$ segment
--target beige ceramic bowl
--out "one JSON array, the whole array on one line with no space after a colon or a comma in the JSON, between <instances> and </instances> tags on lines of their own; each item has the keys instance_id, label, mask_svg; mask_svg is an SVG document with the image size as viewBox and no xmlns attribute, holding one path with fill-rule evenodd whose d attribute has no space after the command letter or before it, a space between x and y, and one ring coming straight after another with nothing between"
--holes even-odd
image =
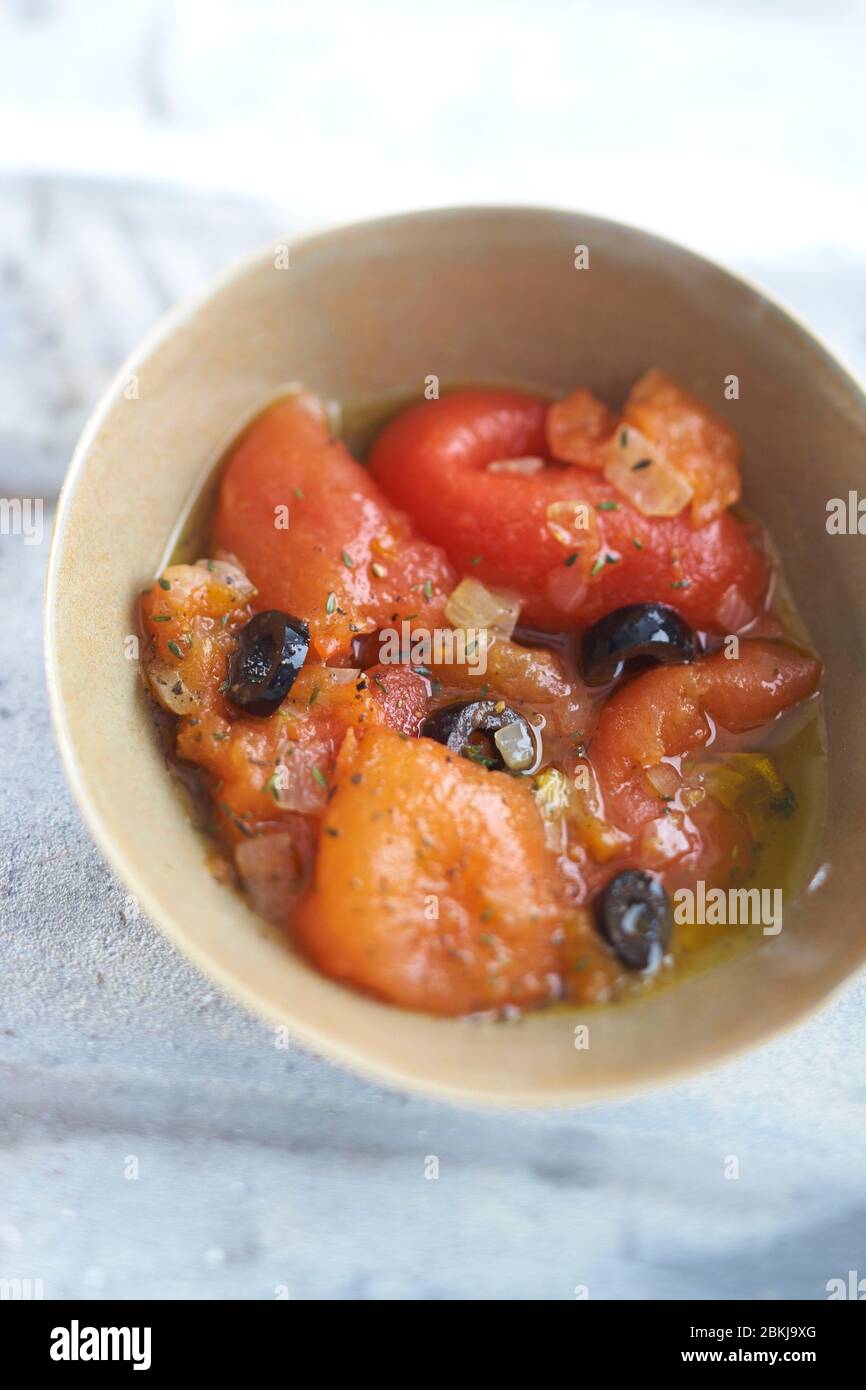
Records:
<instances>
[{"instance_id":1,"label":"beige ceramic bowl","mask_svg":"<svg viewBox=\"0 0 866 1390\"><path fill-rule=\"evenodd\" d=\"M456 209L386 219L313 236L291 246L290 265L273 245L229 271L203 296L164 319L127 362L83 431L61 499L48 579L47 650L54 719L69 779L93 834L117 872L165 934L226 989L318 1051L392 1083L477 1102L569 1104L634 1090L719 1061L799 1021L863 965L866 955L866 857L861 840L866 793L864 666L866 539L826 534L826 502L863 484L866 449L866 399L850 377L807 332L759 292L699 257L638 231L581 214L529 209ZM796 600L827 664L826 701L830 756L830 798L821 883L786 915L784 932L748 955L643 1002L590 1015L590 1048L574 1047L575 1014L543 1011L512 1025L433 1020L370 1002L318 976L204 868L205 846L186 820L157 748L134 661L125 656L137 591L156 573L178 519L201 476L256 406L293 379L343 401L422 391L424 379L521 381L563 391L580 382L615 403L649 364L661 366L711 402L720 403L725 376L739 377L740 399L725 408L745 447L746 499L771 525ZM575 269L575 246L588 247L589 269Z\"/></svg>"}]
</instances>

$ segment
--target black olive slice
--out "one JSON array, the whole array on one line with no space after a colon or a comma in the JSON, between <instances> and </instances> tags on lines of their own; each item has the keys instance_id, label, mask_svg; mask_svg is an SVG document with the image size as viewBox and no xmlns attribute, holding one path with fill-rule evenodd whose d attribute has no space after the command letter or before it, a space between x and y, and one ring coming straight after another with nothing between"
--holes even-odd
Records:
<instances>
[{"instance_id":1,"label":"black olive slice","mask_svg":"<svg viewBox=\"0 0 866 1390\"><path fill-rule=\"evenodd\" d=\"M305 622L278 610L266 610L255 615L240 632L237 649L230 659L226 699L246 713L264 717L273 713L288 693L306 658L309 647L309 630Z\"/></svg>"},{"instance_id":2,"label":"black olive slice","mask_svg":"<svg viewBox=\"0 0 866 1390\"><path fill-rule=\"evenodd\" d=\"M660 963L670 936L671 924L667 895L659 882L648 873L640 870L625 870L611 879L595 903L598 928L623 964L631 970L645 970L656 966Z\"/></svg>"},{"instance_id":3,"label":"black olive slice","mask_svg":"<svg viewBox=\"0 0 866 1390\"><path fill-rule=\"evenodd\" d=\"M635 657L648 657L665 664L692 662L699 651L699 644L693 631L675 609L660 603L639 603L622 607L607 615L586 630L581 641L581 666L584 679L589 685L605 684L619 677L626 661Z\"/></svg>"},{"instance_id":4,"label":"black olive slice","mask_svg":"<svg viewBox=\"0 0 866 1390\"><path fill-rule=\"evenodd\" d=\"M507 765L492 737L495 733L511 724L517 723L522 726L527 737L534 742L535 736L531 726L522 714L500 701L480 700L467 702L456 702L442 707L434 712L422 725L421 735L437 740L456 753L494 769L507 771ZM489 747L472 739L475 734L486 735L489 741Z\"/></svg>"}]
</instances>

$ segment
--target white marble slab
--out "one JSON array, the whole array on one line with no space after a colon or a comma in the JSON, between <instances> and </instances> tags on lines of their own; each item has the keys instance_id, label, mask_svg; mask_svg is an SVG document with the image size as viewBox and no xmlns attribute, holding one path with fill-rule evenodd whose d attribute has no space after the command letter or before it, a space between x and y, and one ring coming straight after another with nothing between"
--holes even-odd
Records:
<instances>
[{"instance_id":1,"label":"white marble slab","mask_svg":"<svg viewBox=\"0 0 866 1390\"><path fill-rule=\"evenodd\" d=\"M0 725L0 1278L42 1278L47 1296L269 1298L284 1287L293 1298L570 1298L580 1283L595 1297L821 1298L827 1279L866 1267L866 1041L863 980L807 1027L721 1071L639 1100L570 1113L498 1115L457 1109L384 1091L299 1050L275 1051L271 1033L192 970L130 905L95 851L64 785L49 726L42 676L40 607L45 548L0 540L0 611L3 626ZM201 284L216 267L285 226L272 209L231 199L188 199L157 191L30 178L0 185L0 492L54 497L87 408L129 347L163 307ZM775 263L744 258L740 265L788 298L858 366L866 367L866 258L829 250ZM424 1158L438 1155L440 1179L425 1181ZM740 1157L739 1180L723 1177L729 1154ZM125 1177L130 1157L138 1160L139 1178Z\"/></svg>"}]
</instances>

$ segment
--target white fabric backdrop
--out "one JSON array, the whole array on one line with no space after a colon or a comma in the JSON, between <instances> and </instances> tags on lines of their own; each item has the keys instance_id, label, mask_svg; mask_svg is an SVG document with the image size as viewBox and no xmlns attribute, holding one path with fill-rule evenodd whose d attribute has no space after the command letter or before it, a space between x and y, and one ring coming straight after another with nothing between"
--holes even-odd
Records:
<instances>
[{"instance_id":1,"label":"white fabric backdrop","mask_svg":"<svg viewBox=\"0 0 866 1390\"><path fill-rule=\"evenodd\" d=\"M575 206L631 221L724 257L836 246L862 249L866 236L864 54L866 27L863 0L435 0L323 0L121 0L6 0L0 12L0 169L107 174L259 196L281 205L298 226L429 204L481 201L528 201Z\"/></svg>"}]
</instances>

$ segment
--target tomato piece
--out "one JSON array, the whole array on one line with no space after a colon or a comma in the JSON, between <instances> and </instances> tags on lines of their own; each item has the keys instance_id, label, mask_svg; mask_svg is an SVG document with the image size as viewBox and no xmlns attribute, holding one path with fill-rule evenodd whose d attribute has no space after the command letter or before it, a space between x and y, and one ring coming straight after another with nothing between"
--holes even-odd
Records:
<instances>
[{"instance_id":1,"label":"tomato piece","mask_svg":"<svg viewBox=\"0 0 866 1390\"><path fill-rule=\"evenodd\" d=\"M594 705L584 684L576 674L567 670L563 658L554 651L524 647L498 636L486 651L486 660L479 665L471 661L433 664L431 672L443 687L490 692L512 704L524 708L526 713L538 713L543 715L549 727L548 732L564 736L587 735L594 721Z\"/></svg>"},{"instance_id":2,"label":"tomato piece","mask_svg":"<svg viewBox=\"0 0 866 1390\"><path fill-rule=\"evenodd\" d=\"M664 814L664 803L646 775L646 769L710 745L712 737L711 721L730 733L741 733L769 721L813 692L818 683L822 666L815 658L783 643L742 640L738 659L728 659L722 650L689 665L656 668L639 676L615 693L602 709L590 749L590 758L602 792L607 816L628 833L635 836L641 827Z\"/></svg>"},{"instance_id":3,"label":"tomato piece","mask_svg":"<svg viewBox=\"0 0 866 1390\"><path fill-rule=\"evenodd\" d=\"M344 445L330 436L326 414L320 400L309 394L297 394L275 403L250 425L230 454L221 482L213 533L215 545L237 556L258 590L257 608L278 608L308 622L313 650L324 662L348 661L353 636L409 618L429 629L442 621L442 606L456 579L444 552L414 536L405 516L396 510Z\"/></svg>"},{"instance_id":4,"label":"tomato piece","mask_svg":"<svg viewBox=\"0 0 866 1390\"><path fill-rule=\"evenodd\" d=\"M340 669L307 664L298 675L288 697L272 717L260 718L238 714L228 707L224 716L202 712L179 721L176 737L177 756L205 769L213 777L217 826L223 839L233 844L243 836L259 833L263 827L298 816L320 816L324 809L337 752L348 729L387 720L390 712L372 697L365 678Z\"/></svg>"},{"instance_id":5,"label":"tomato piece","mask_svg":"<svg viewBox=\"0 0 866 1390\"><path fill-rule=\"evenodd\" d=\"M692 488L691 519L694 526L702 527L719 517L741 497L741 483L738 465L740 450L736 436L726 424L700 400L679 386L658 369L646 373L632 388L623 411L624 422L637 428L647 439L661 446L667 462L685 476Z\"/></svg>"},{"instance_id":6,"label":"tomato piece","mask_svg":"<svg viewBox=\"0 0 866 1390\"><path fill-rule=\"evenodd\" d=\"M208 769L220 782L217 806L229 819L225 829L238 831L296 813L320 817L326 806L337 753L348 730L379 724L417 736L426 713L427 698L424 680L406 667L384 667L360 674L316 665L304 666L278 713L264 720L240 715L227 723L182 720L178 730L177 754Z\"/></svg>"},{"instance_id":7,"label":"tomato piece","mask_svg":"<svg viewBox=\"0 0 866 1390\"><path fill-rule=\"evenodd\" d=\"M406 666L389 666L365 673L308 662L299 672L286 699L273 715L261 719L238 712L225 698L223 688L239 632L260 600L237 563L210 560L170 567L140 599L144 674L157 701L179 717L174 735L177 756L209 773L217 831L228 845L241 845L245 838L291 829L295 847L302 818L322 815L337 752L348 729L380 723L417 736L428 706L426 681ZM264 883L271 899L275 882L286 882L295 862L284 837L269 847L268 854L244 856L244 871Z\"/></svg>"},{"instance_id":8,"label":"tomato piece","mask_svg":"<svg viewBox=\"0 0 866 1390\"><path fill-rule=\"evenodd\" d=\"M523 1006L545 1002L558 993L558 958L555 934L562 917L554 860L545 846L543 826L527 786L503 774L489 773L430 739L407 740L390 730L374 727L360 739L349 733L338 758L333 794L324 820L313 889L300 905L294 928L298 943L324 973L392 1003L434 1014L459 1015L510 1004Z\"/></svg>"},{"instance_id":9,"label":"tomato piece","mask_svg":"<svg viewBox=\"0 0 866 1390\"><path fill-rule=\"evenodd\" d=\"M203 560L193 565L172 565L139 599L139 614L143 642L142 669L153 696L164 708L180 715L226 714L226 707L220 687L225 679L229 657L237 645L235 633L250 619L255 591L240 566L223 561Z\"/></svg>"},{"instance_id":10,"label":"tomato piece","mask_svg":"<svg viewBox=\"0 0 866 1390\"><path fill-rule=\"evenodd\" d=\"M612 439L619 422L619 416L584 388L579 388L549 407L546 417L546 439L550 455L555 459L594 469L604 468Z\"/></svg>"},{"instance_id":11,"label":"tomato piece","mask_svg":"<svg viewBox=\"0 0 866 1390\"><path fill-rule=\"evenodd\" d=\"M727 512L696 531L687 513L672 517L647 518L631 507L597 471L553 464L532 475L485 471L489 462L509 457L547 456L545 429L547 402L522 392L462 391L409 407L385 428L372 448L370 469L389 497L412 516L420 532L445 549L458 569L521 598L521 620L546 628L581 627L628 603L655 600L672 605L696 628L723 633L739 629L759 613L768 582L768 565L745 528Z\"/></svg>"},{"instance_id":12,"label":"tomato piece","mask_svg":"<svg viewBox=\"0 0 866 1390\"><path fill-rule=\"evenodd\" d=\"M282 924L308 882L315 853L315 823L308 817L297 815L282 820L279 826L269 832L242 839L235 845L233 858L236 870L256 912L277 926Z\"/></svg>"}]
</instances>

